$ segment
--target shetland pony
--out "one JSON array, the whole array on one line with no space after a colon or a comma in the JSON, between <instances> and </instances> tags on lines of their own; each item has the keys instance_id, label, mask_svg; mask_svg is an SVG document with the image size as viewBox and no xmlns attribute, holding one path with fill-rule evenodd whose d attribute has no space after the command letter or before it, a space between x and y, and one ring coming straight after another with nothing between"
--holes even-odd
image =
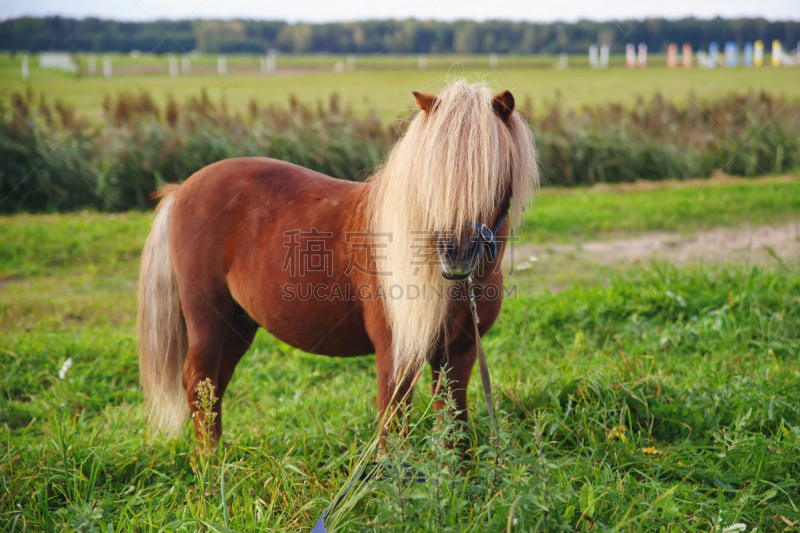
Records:
<instances>
[{"instance_id":1,"label":"shetland pony","mask_svg":"<svg viewBox=\"0 0 800 533\"><path fill-rule=\"evenodd\" d=\"M485 85L456 80L436 96L413 92L420 110L384 162L365 183L338 180L299 166L268 158L227 159L201 169L182 184L162 187L153 226L144 248L139 282L138 323L140 376L152 424L173 435L195 407L197 383L210 378L218 398L212 438L218 440L222 431L221 403L236 366L261 326L282 341L306 352L339 357L376 354L379 412L402 407L396 398L410 399L411 378L426 361L430 362L435 383L445 367L460 420L466 420L466 391L476 354L473 320L461 279L471 275L483 293L477 304L480 335L489 330L500 312L502 284L501 262L510 224L517 225L539 182L536 153L530 131L514 110L514 98L508 90L494 97ZM194 418L196 438L201 436L201 411ZM487 228L496 228L496 241L484 240Z\"/></svg>"}]
</instances>

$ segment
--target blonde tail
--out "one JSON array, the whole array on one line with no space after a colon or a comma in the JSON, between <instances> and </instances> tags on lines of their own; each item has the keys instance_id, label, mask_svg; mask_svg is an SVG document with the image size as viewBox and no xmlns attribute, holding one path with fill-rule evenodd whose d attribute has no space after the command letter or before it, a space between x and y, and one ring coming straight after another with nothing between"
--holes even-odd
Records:
<instances>
[{"instance_id":1,"label":"blonde tail","mask_svg":"<svg viewBox=\"0 0 800 533\"><path fill-rule=\"evenodd\" d=\"M186 394L182 385L182 369L188 349L186 326L179 297L176 278L169 255L168 236L169 219L178 185L169 185L162 188L157 195L163 198L157 207L153 225L144 247L139 280L137 329L140 376L140 382L146 398L146 406L150 424L170 436L176 435L189 412Z\"/></svg>"}]
</instances>

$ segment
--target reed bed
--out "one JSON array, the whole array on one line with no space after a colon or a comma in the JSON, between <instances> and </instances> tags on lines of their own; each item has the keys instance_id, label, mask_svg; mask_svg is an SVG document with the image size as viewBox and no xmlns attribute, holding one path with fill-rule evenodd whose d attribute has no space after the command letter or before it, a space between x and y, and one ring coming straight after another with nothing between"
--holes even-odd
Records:
<instances>
[{"instance_id":1,"label":"reed bed","mask_svg":"<svg viewBox=\"0 0 800 533\"><path fill-rule=\"evenodd\" d=\"M247 156L275 157L343 179L362 180L379 164L408 123L403 119L387 125L372 114L361 117L342 107L335 96L315 107L301 104L292 96L285 107L260 108L253 99L245 108L224 99L212 101L205 90L181 103L171 99L160 109L148 92L122 93L104 100L101 120L83 119L69 106L29 91L0 99L0 213L62 211L88 208L116 211L151 207L150 193L163 183L180 182L204 166L224 158ZM573 186L630 181L710 177L717 169L733 175L756 176L800 169L800 104L766 93L729 94L711 102L689 97L689 104L670 103L657 94L650 99L639 98L632 106L600 105L569 112L554 104L548 113L537 117L524 100L519 110L526 114L539 148L545 184L552 186Z\"/></svg>"}]
</instances>

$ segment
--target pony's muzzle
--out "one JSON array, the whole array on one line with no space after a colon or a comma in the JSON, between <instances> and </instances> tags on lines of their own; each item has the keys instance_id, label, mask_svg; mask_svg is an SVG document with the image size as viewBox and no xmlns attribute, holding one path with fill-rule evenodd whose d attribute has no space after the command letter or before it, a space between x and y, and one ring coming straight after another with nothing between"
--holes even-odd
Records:
<instances>
[{"instance_id":1,"label":"pony's muzzle","mask_svg":"<svg viewBox=\"0 0 800 533\"><path fill-rule=\"evenodd\" d=\"M486 248L480 234L474 228L468 227L457 236L443 232L437 232L435 237L437 246L441 274L445 279L456 281L463 280L469 277L477 267L485 252Z\"/></svg>"}]
</instances>

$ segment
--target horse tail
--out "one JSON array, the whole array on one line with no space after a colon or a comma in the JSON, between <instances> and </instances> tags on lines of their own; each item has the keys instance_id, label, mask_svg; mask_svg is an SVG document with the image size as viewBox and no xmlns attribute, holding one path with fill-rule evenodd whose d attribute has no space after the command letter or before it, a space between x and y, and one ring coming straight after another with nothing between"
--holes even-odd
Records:
<instances>
[{"instance_id":1,"label":"horse tail","mask_svg":"<svg viewBox=\"0 0 800 533\"><path fill-rule=\"evenodd\" d=\"M140 382L145 395L145 403L150 424L170 436L175 435L188 415L189 410L185 392L182 385L182 369L188 350L188 342L185 319L182 312L176 277L170 257L168 241L169 219L179 185L168 185L161 188L154 197L162 199L156 209L153 226L144 246L138 288L138 322L137 327Z\"/></svg>"}]
</instances>

